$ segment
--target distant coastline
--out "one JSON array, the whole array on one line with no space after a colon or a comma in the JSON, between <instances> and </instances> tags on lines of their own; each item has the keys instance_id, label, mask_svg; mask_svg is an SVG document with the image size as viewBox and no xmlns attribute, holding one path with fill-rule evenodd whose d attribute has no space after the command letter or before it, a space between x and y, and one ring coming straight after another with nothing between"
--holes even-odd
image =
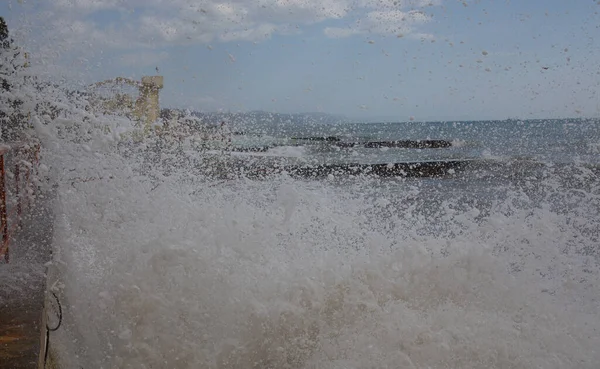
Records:
<instances>
[{"instance_id":1,"label":"distant coastline","mask_svg":"<svg viewBox=\"0 0 600 369\"><path fill-rule=\"evenodd\" d=\"M368 118L363 119L351 118L343 115L313 112L301 113L280 113L264 111L234 112L205 112L172 108L163 108L161 111L161 117L165 118L173 115L189 115L199 119L205 123L210 124L217 124L223 121L230 122L268 123L277 125L282 124L348 124L371 123L411 123L409 119L399 117L395 119L388 117L385 119ZM583 121L593 119L600 119L591 117L564 117L542 118L529 118L527 119L515 117L501 119L475 119L471 118L442 120L438 119L422 120L416 120L412 122L417 123L474 122L482 123L486 122L490 123L495 122L502 123L519 122L537 122L563 120L568 121Z\"/></svg>"},{"instance_id":2,"label":"distant coastline","mask_svg":"<svg viewBox=\"0 0 600 369\"><path fill-rule=\"evenodd\" d=\"M279 113L263 111L237 112L205 112L190 110L186 111L182 109L165 108L161 110L161 117L166 118L173 114L180 115L190 115L199 119L208 124L217 124L223 121L237 121L262 122L276 124L283 124L287 123L300 124L327 124L350 123L354 121L342 115L336 115L324 113Z\"/></svg>"}]
</instances>

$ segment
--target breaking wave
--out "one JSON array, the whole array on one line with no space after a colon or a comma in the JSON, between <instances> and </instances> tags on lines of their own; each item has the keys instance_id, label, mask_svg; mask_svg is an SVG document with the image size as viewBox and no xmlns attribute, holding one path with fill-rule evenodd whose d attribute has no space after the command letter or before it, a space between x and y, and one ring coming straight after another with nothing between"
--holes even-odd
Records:
<instances>
[{"instance_id":1,"label":"breaking wave","mask_svg":"<svg viewBox=\"0 0 600 369\"><path fill-rule=\"evenodd\" d=\"M49 99L61 102L62 110L55 115L31 115L36 134L44 142L42 172L55 187L45 189L54 197L54 259L49 268L49 286L64 307L63 326L50 337L51 356L61 367L124 368L400 368L596 368L600 357L599 281L600 193L598 171L577 163L563 166L518 160L449 178L402 179L294 180L282 174L261 181L205 175L209 172L228 170L221 164L229 158L214 155L207 159L179 148L162 148L152 137L137 143L134 124L126 119L112 116L95 117L85 109L85 101L61 100L45 91Z\"/></svg>"},{"instance_id":2,"label":"breaking wave","mask_svg":"<svg viewBox=\"0 0 600 369\"><path fill-rule=\"evenodd\" d=\"M65 306L65 328L51 338L55 356L69 368L83 362L92 367L145 368L158 367L181 368L483 368L595 368L600 357L599 280L598 255L600 188L597 175L579 166L561 176L550 168L543 178L518 183L441 180L394 180L358 179L350 183L295 181L283 175L264 181L217 181L191 175L184 169L166 172L159 164L149 169L135 153L125 158L109 145L79 145L62 143L45 153L50 163L58 163L55 237L54 286Z\"/></svg>"}]
</instances>

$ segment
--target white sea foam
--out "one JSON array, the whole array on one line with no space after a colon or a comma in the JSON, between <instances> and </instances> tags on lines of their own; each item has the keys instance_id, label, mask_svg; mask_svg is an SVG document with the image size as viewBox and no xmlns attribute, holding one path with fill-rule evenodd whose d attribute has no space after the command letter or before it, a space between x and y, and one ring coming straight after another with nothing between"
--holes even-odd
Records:
<instances>
[{"instance_id":1,"label":"white sea foam","mask_svg":"<svg viewBox=\"0 0 600 369\"><path fill-rule=\"evenodd\" d=\"M547 176L544 182L527 182L523 188L504 187L496 197L477 198L477 194L451 182L355 180L349 183L296 181L282 176L259 182L208 180L186 165L186 151L155 151L152 140L119 148L117 144L132 135L133 124L119 117L94 117L82 109L73 108L56 120L35 116L32 120L43 143L43 168L56 186L54 239L55 259L49 270L50 284L64 307L63 326L50 337L51 354L63 367L126 368L475 368L595 368L600 357L598 241L598 179L594 172L581 168L561 178ZM446 197L433 203L435 189Z\"/></svg>"},{"instance_id":2,"label":"white sea foam","mask_svg":"<svg viewBox=\"0 0 600 369\"><path fill-rule=\"evenodd\" d=\"M239 181L230 182L184 181L176 174L151 180L135 171L135 156L126 161L109 149L93 152L71 145L63 145L47 158L61 158L65 177L59 177L55 242L58 268L53 271L65 309L65 328L53 335L54 352L64 362L84 361L87 366L110 368L367 368L595 368L600 357L600 320L598 315L599 275L593 249L598 220L591 212L598 199L591 194L579 193L580 209L576 211L557 210L546 201L535 202L522 192L508 192L506 199L499 199L483 214L477 206L460 211L450 198L428 214L417 211L419 198L428 198L418 185L398 184L395 195L369 184L358 183L342 187L333 184L295 181L282 177L263 182ZM574 201L562 188L549 186L546 198L563 197L565 202ZM73 172L82 177L94 176L99 179L82 182L65 181ZM405 210L395 211L399 202Z\"/></svg>"}]
</instances>

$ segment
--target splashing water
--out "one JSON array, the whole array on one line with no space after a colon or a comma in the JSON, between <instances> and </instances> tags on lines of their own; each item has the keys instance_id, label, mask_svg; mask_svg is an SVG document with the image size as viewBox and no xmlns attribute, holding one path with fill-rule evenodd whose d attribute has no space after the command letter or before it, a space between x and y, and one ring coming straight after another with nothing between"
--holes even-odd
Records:
<instances>
[{"instance_id":1,"label":"splashing water","mask_svg":"<svg viewBox=\"0 0 600 369\"><path fill-rule=\"evenodd\" d=\"M348 183L297 181L282 176L260 182L242 180L217 182L191 176L183 169L162 177L159 164L153 180L139 173L141 159L134 154L126 160L111 148L92 152L80 146L63 144L47 157L61 161L65 171L94 176L99 180L75 183L59 178L55 243L57 248L55 277L66 306L65 329L52 341L61 361L73 368L78 361L103 368L350 368L593 368L600 357L598 263L598 178L594 173L578 167L579 181L574 184L550 168L543 179L529 185L452 180L391 181L359 180Z\"/></svg>"},{"instance_id":2,"label":"splashing water","mask_svg":"<svg viewBox=\"0 0 600 369\"><path fill-rule=\"evenodd\" d=\"M43 159L52 183L56 183L54 248L56 257L49 272L50 284L64 305L64 327L51 335L52 354L62 367L129 368L478 368L595 368L600 357L599 280L598 255L600 189L597 170L581 165L539 167L523 161L511 162L496 171L483 171L456 178L412 180L295 181L283 175L259 182L242 179L220 181L203 175L190 155L173 150L156 151L152 138L138 145L122 138L136 128L124 118L92 115L84 110L85 100L75 102L52 89L52 99L62 101L66 109L56 117L32 115L35 131L45 144Z\"/></svg>"}]
</instances>

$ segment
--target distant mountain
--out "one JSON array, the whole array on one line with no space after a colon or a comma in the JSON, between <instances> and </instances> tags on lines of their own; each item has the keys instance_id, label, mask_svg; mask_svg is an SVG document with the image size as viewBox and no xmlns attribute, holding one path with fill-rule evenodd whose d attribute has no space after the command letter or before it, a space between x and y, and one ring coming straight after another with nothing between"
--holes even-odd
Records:
<instances>
[{"instance_id":1,"label":"distant mountain","mask_svg":"<svg viewBox=\"0 0 600 369\"><path fill-rule=\"evenodd\" d=\"M262 124L328 124L345 123L351 121L345 116L314 112L306 113L277 113L262 111L253 111L240 113L222 112L204 112L192 111L188 114L200 119L204 123L212 125L225 121L230 124L236 125L253 124L261 125ZM175 113L182 114L182 111L175 109L162 109L161 116L169 116Z\"/></svg>"}]
</instances>

